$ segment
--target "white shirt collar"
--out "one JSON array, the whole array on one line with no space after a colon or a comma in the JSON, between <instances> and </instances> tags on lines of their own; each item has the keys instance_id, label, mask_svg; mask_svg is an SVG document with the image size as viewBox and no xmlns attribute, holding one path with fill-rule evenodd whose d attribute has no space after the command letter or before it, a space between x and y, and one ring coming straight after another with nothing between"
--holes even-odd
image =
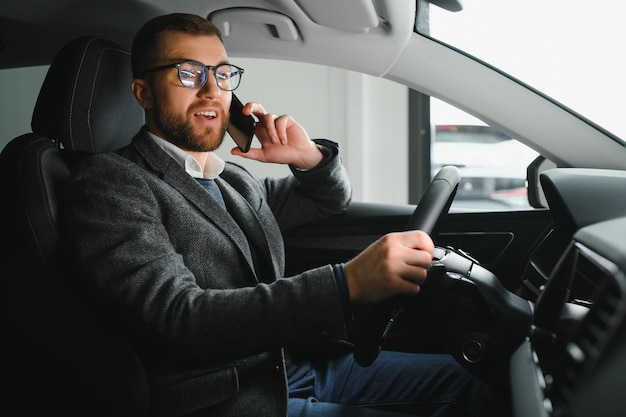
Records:
<instances>
[{"instance_id":1,"label":"white shirt collar","mask_svg":"<svg viewBox=\"0 0 626 417\"><path fill-rule=\"evenodd\" d=\"M201 166L196 159L172 143L165 140L150 132L148 132L151 138L190 175L195 178L211 178L213 179L223 172L226 163L218 156L214 152L210 152L207 160L207 164L203 173Z\"/></svg>"}]
</instances>

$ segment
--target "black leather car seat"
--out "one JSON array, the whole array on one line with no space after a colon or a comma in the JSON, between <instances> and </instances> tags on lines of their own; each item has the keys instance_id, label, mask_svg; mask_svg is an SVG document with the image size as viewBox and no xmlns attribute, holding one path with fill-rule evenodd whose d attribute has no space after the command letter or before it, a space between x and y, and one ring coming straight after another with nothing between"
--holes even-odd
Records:
<instances>
[{"instance_id":1,"label":"black leather car seat","mask_svg":"<svg viewBox=\"0 0 626 417\"><path fill-rule=\"evenodd\" d=\"M113 150L127 144L144 122L144 113L131 94L130 55L116 43L94 37L84 37L71 42L61 49L51 65L39 94L32 118L32 131L14 139L0 153L0 177L3 199L0 210L6 245L2 252L2 305L8 337L5 347L6 380L11 387L3 393L8 396L2 407L12 404L12 415L119 416L148 416L150 400L146 379L141 366L134 353L121 337L102 330L90 316L77 277L72 276L60 248L63 186L74 161L86 154Z\"/></svg>"}]
</instances>

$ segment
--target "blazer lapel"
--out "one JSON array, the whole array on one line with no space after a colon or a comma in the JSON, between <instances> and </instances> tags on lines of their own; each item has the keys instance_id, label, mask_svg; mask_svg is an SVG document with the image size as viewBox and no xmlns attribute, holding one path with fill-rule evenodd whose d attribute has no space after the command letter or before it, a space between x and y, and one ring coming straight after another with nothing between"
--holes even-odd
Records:
<instances>
[{"instance_id":1,"label":"blazer lapel","mask_svg":"<svg viewBox=\"0 0 626 417\"><path fill-rule=\"evenodd\" d=\"M180 193L194 206L206 216L207 220L224 233L236 246L244 256L251 271L256 276L252 255L244 232L234 219L218 202L211 198L206 190L168 155L144 132L140 132L136 137L133 143L151 169L160 175L162 179ZM225 195L227 207L229 207L229 202Z\"/></svg>"},{"instance_id":2,"label":"blazer lapel","mask_svg":"<svg viewBox=\"0 0 626 417\"><path fill-rule=\"evenodd\" d=\"M217 178L216 181L221 190L230 214L235 221L242 229L250 244L254 246L258 257L263 267L259 272L261 280L268 283L273 281L280 277L281 273L281 269L272 253L279 253L273 246L273 239L268 238L265 228L257 215L245 198L234 188L227 182L221 178Z\"/></svg>"}]
</instances>

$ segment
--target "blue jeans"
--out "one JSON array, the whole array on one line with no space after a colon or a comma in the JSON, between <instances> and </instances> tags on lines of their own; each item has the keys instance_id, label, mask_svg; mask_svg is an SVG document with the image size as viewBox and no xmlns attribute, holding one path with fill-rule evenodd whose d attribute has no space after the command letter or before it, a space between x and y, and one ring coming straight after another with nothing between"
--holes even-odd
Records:
<instances>
[{"instance_id":1,"label":"blue jeans","mask_svg":"<svg viewBox=\"0 0 626 417\"><path fill-rule=\"evenodd\" d=\"M486 416L490 400L490 392L488 386L460 366L452 356L441 354L421 354L384 351L370 367L362 367L354 361L351 353L321 364L304 362L290 365L288 417L311 417L315 416L334 417L386 417L407 415L441 417L456 416Z\"/></svg>"}]
</instances>

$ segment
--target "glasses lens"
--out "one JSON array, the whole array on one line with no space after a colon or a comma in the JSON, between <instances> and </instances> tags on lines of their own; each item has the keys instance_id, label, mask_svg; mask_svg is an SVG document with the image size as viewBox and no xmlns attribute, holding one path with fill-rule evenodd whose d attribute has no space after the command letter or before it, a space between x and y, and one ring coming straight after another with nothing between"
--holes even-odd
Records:
<instances>
[{"instance_id":1,"label":"glasses lens","mask_svg":"<svg viewBox=\"0 0 626 417\"><path fill-rule=\"evenodd\" d=\"M237 67L232 65L225 64L218 66L215 70L215 75L217 82L218 86L223 90L230 91L235 90L239 86L241 78L242 71Z\"/></svg>"},{"instance_id":2,"label":"glasses lens","mask_svg":"<svg viewBox=\"0 0 626 417\"><path fill-rule=\"evenodd\" d=\"M206 82L207 76L207 68L203 64L191 61L187 61L182 63L178 67L179 77L181 82L185 87L190 88L199 88L203 86Z\"/></svg>"}]
</instances>

